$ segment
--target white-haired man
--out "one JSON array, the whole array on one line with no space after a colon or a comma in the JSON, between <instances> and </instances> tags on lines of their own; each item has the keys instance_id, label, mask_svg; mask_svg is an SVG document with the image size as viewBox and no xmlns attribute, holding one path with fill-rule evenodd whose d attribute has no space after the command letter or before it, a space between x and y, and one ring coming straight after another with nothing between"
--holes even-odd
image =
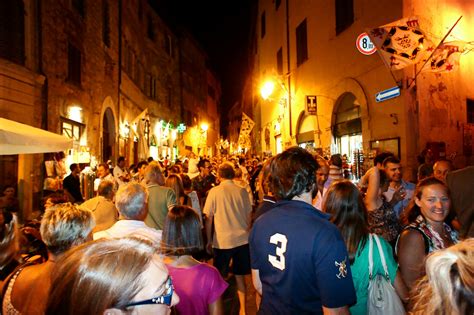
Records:
<instances>
[{"instance_id":1,"label":"white-haired man","mask_svg":"<svg viewBox=\"0 0 474 315\"><path fill-rule=\"evenodd\" d=\"M172 189L164 186L164 177L158 162L151 162L147 167L145 171L145 178L144 180L147 186L149 194L148 201L149 210L145 220L147 225L158 230L162 230L169 209L176 204L176 195Z\"/></svg>"},{"instance_id":2,"label":"white-haired man","mask_svg":"<svg viewBox=\"0 0 474 315\"><path fill-rule=\"evenodd\" d=\"M138 183L129 183L121 186L116 194L115 200L119 215L119 220L113 226L106 230L98 232L93 235L94 239L122 237L129 236L134 236L152 241L155 244L159 246L161 242L161 231L157 230L146 225L144 221L147 216L148 212L147 202L148 198L148 193L146 187Z\"/></svg>"},{"instance_id":3,"label":"white-haired man","mask_svg":"<svg viewBox=\"0 0 474 315\"><path fill-rule=\"evenodd\" d=\"M245 314L245 298L246 294L245 279L245 275L250 274L250 261L248 240L250 223L250 217L252 208L248 193L245 189L237 185L233 180L235 173L233 166L228 163L224 163L219 166L218 173L220 184L209 191L203 211L206 216L206 220L205 224L207 239L207 249L209 253L212 251L214 255L214 265L225 278L228 275L230 262L232 259L233 269L233 274L235 275L238 297L240 304L240 314Z\"/></svg>"},{"instance_id":4,"label":"white-haired man","mask_svg":"<svg viewBox=\"0 0 474 315\"><path fill-rule=\"evenodd\" d=\"M90 199L81 204L81 207L87 208L93 213L96 223L96 225L93 231L94 233L105 230L109 228L115 224L118 220L118 214L117 210L113 201L115 194L115 190L114 183L107 181L103 181L99 184L98 191L98 196Z\"/></svg>"}]
</instances>

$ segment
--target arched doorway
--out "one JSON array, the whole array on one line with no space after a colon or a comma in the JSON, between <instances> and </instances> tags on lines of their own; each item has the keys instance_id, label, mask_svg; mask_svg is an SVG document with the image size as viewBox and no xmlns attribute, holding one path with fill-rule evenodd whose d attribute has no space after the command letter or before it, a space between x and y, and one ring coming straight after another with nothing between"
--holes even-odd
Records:
<instances>
[{"instance_id":1,"label":"arched doorway","mask_svg":"<svg viewBox=\"0 0 474 315\"><path fill-rule=\"evenodd\" d=\"M317 134L318 130L316 119L317 119L315 115L306 115L304 111L300 113L298 120L297 129L298 131L296 137L297 143L300 147L308 149L310 148L314 149L316 148L315 141L315 134Z\"/></svg>"},{"instance_id":2,"label":"arched doorway","mask_svg":"<svg viewBox=\"0 0 474 315\"><path fill-rule=\"evenodd\" d=\"M342 155L346 155L348 159L348 162L354 160L354 154L356 150L362 150L363 146L362 135L361 107L356 98L355 95L349 92L345 92L337 99L334 113L332 130L334 139L335 150Z\"/></svg>"},{"instance_id":3,"label":"arched doorway","mask_svg":"<svg viewBox=\"0 0 474 315\"><path fill-rule=\"evenodd\" d=\"M115 125L114 116L111 109L107 108L104 113L103 118L103 126L102 131L103 129L102 140L102 158L104 162L110 159L114 156L115 141L116 137Z\"/></svg>"}]
</instances>

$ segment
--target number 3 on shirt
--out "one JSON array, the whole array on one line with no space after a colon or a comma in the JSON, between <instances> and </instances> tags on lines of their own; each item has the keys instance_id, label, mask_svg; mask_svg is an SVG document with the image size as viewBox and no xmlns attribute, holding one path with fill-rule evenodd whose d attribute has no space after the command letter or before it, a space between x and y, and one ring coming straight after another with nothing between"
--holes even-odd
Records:
<instances>
[{"instance_id":1,"label":"number 3 on shirt","mask_svg":"<svg viewBox=\"0 0 474 315\"><path fill-rule=\"evenodd\" d=\"M268 259L271 264L276 268L283 270L285 269L285 259L284 254L286 251L287 242L287 238L284 234L276 233L270 237L270 243L277 245L276 250L276 256L270 255L268 255Z\"/></svg>"}]
</instances>

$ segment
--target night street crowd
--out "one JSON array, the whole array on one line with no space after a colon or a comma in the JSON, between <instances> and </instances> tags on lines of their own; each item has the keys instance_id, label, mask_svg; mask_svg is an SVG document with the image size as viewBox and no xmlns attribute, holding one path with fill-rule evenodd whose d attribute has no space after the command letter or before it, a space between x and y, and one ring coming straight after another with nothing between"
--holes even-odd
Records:
<instances>
[{"instance_id":1,"label":"night street crowd","mask_svg":"<svg viewBox=\"0 0 474 315\"><path fill-rule=\"evenodd\" d=\"M0 268L1 314L219 314L226 314L222 297L229 288L230 280L234 281L241 314L246 314L250 281L258 294L255 301L259 314L474 314L474 165L456 171L449 160L433 161L427 151L418 169L416 184L404 181L402 163L392 152L381 152L374 159L374 164L359 181L351 180L344 171L344 160L340 154L324 157L298 147L291 147L273 157L235 156L201 157L191 154L175 161L149 159L128 167L125 157L118 157L116 166L103 162L96 167L95 197L87 199L81 191L80 165L70 164L70 174L63 179L47 178L44 183L42 205L37 218L21 219L16 187L6 186L0 199Z\"/></svg>"}]
</instances>

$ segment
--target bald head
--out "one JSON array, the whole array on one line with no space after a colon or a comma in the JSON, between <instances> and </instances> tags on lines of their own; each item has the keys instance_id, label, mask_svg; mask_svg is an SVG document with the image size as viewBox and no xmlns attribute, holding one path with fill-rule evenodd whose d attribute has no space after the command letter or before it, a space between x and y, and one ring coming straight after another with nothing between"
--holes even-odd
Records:
<instances>
[{"instance_id":1,"label":"bald head","mask_svg":"<svg viewBox=\"0 0 474 315\"><path fill-rule=\"evenodd\" d=\"M446 183L446 177L448 173L452 171L453 167L451 162L447 160L439 160L434 164L433 169L433 176L438 179Z\"/></svg>"}]
</instances>

